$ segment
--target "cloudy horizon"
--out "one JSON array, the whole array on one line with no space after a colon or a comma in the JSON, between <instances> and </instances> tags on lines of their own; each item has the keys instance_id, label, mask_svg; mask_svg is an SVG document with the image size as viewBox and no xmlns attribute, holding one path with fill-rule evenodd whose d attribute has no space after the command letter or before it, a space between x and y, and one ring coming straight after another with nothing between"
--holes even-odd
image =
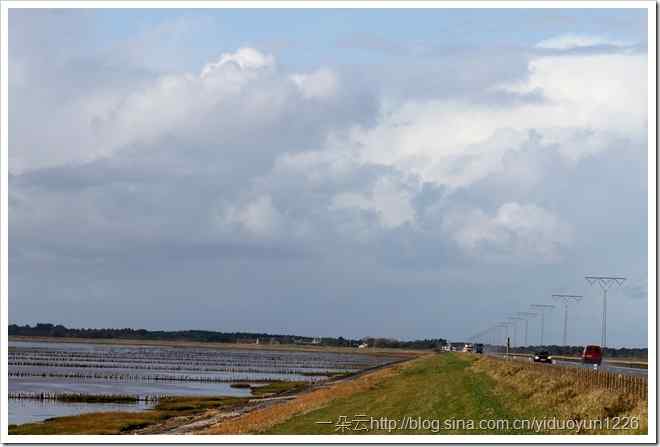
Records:
<instances>
[{"instance_id":1,"label":"cloudy horizon","mask_svg":"<svg viewBox=\"0 0 660 447\"><path fill-rule=\"evenodd\" d=\"M568 343L573 345L600 342L601 290L588 285L583 276L593 274L626 276L625 286L609 291L608 338L610 346L647 346L648 59L646 10L529 9L503 10L9 10L9 323L48 322L73 327L119 327L289 333L312 336L439 338L461 340L537 303L558 305L546 319L546 343L561 343L563 312L552 293L575 293L585 298L571 307ZM530 343L538 343L538 321L530 321Z\"/></svg>"}]
</instances>

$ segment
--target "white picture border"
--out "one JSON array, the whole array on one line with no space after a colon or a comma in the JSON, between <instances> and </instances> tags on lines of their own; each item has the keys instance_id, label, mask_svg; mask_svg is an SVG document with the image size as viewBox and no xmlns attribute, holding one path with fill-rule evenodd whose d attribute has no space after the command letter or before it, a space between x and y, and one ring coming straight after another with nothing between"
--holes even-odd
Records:
<instances>
[{"instance_id":1,"label":"white picture border","mask_svg":"<svg viewBox=\"0 0 660 447\"><path fill-rule=\"evenodd\" d=\"M67 444L90 443L158 443L229 443L233 444L262 443L306 444L315 443L375 443L379 444L440 443L600 443L657 443L657 425L656 389L657 383L656 358L656 179L656 3L651 1L578 1L572 2L550 1L308 1L117 1L25 1L6 0L0 3L1 57L0 63L1 89L0 207L1 251L0 281L1 319L0 353L2 360L0 423L1 427L0 438L3 443L62 443ZM326 8L414 9L421 8L508 8L531 9L542 8L555 9L582 8L586 9L633 8L646 9L648 14L648 195L648 381L649 402L648 415L649 430L647 435L406 435L144 435L8 435L8 273L8 43L8 11L13 8L114 8L121 9L144 8L179 8L183 9L214 8L291 8L295 9Z\"/></svg>"}]
</instances>

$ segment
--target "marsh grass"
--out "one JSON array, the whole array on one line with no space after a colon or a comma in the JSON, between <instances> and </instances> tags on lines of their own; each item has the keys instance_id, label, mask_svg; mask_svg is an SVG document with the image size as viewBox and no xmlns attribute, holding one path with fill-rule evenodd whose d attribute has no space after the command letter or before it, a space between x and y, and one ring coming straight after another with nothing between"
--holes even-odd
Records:
<instances>
[{"instance_id":1,"label":"marsh grass","mask_svg":"<svg viewBox=\"0 0 660 447\"><path fill-rule=\"evenodd\" d=\"M48 400L72 403L136 403L140 401L155 401L158 397L146 396L109 394L98 395L96 394L70 393L9 393L8 399L23 399L47 401Z\"/></svg>"},{"instance_id":2,"label":"marsh grass","mask_svg":"<svg viewBox=\"0 0 660 447\"><path fill-rule=\"evenodd\" d=\"M150 426L174 417L197 415L210 410L228 411L246 405L251 398L218 396L219 397L163 397L159 399L153 409L137 412L124 412L120 411L88 413L72 416L51 418L41 422L13 425L9 426L9 435L68 434L124 434ZM254 390L259 390L259 396L266 395L278 395L303 389L307 385L302 382L273 382Z\"/></svg>"}]
</instances>

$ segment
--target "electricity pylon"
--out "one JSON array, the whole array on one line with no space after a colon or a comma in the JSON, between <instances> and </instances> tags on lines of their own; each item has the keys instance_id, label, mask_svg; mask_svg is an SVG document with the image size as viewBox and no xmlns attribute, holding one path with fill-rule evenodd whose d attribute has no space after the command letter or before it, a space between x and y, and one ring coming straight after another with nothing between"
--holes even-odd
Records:
<instances>
[{"instance_id":1,"label":"electricity pylon","mask_svg":"<svg viewBox=\"0 0 660 447\"><path fill-rule=\"evenodd\" d=\"M544 330L545 311L548 310L555 308L555 306L553 305L541 304L532 304L531 307L537 309L541 315L541 328L540 345L543 346Z\"/></svg>"},{"instance_id":2,"label":"electricity pylon","mask_svg":"<svg viewBox=\"0 0 660 447\"><path fill-rule=\"evenodd\" d=\"M517 312L517 314L523 318L525 322L524 343L525 346L528 346L528 326L529 318L532 318L538 315L537 313L529 312Z\"/></svg>"},{"instance_id":3,"label":"electricity pylon","mask_svg":"<svg viewBox=\"0 0 660 447\"><path fill-rule=\"evenodd\" d=\"M553 299L563 302L564 306L564 315L563 338L563 345L567 347L567 331L568 309L568 304L571 302L577 302L581 300L582 296L577 295L563 294L552 294Z\"/></svg>"},{"instance_id":4,"label":"electricity pylon","mask_svg":"<svg viewBox=\"0 0 660 447\"><path fill-rule=\"evenodd\" d=\"M607 342L606 334L607 330L607 289L614 284L621 286L626 279L625 277L590 276L585 276L585 278L590 285L599 284L603 291L603 301L602 324L602 328L601 347L605 349Z\"/></svg>"}]
</instances>

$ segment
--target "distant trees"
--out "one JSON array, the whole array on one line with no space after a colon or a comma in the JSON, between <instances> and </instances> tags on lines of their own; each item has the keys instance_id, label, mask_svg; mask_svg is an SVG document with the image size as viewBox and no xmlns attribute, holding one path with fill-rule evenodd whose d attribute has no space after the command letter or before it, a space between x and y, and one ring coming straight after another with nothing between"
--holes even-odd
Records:
<instances>
[{"instance_id":1,"label":"distant trees","mask_svg":"<svg viewBox=\"0 0 660 447\"><path fill-rule=\"evenodd\" d=\"M158 340L239 343L255 342L258 338L261 343L302 344L318 344L326 346L345 347L354 347L364 342L371 346L390 348L431 349L446 343L445 339L431 339L408 341L401 341L383 338L369 338L361 340L338 337L323 337L319 339L290 335L238 332L222 332L198 330L170 331L150 331L143 329L122 328L118 329L105 328L99 329L69 329L62 325L55 325L47 323L38 323L33 327L29 325L21 326L14 324L9 325L8 330L9 335L24 336L59 337L102 339L119 339Z\"/></svg>"},{"instance_id":2,"label":"distant trees","mask_svg":"<svg viewBox=\"0 0 660 447\"><path fill-rule=\"evenodd\" d=\"M367 337L362 339L362 342L367 344L369 347L392 348L421 349L434 349L446 345L447 341L441 338L435 339L428 339L408 341L402 341L394 339L386 338Z\"/></svg>"}]
</instances>

